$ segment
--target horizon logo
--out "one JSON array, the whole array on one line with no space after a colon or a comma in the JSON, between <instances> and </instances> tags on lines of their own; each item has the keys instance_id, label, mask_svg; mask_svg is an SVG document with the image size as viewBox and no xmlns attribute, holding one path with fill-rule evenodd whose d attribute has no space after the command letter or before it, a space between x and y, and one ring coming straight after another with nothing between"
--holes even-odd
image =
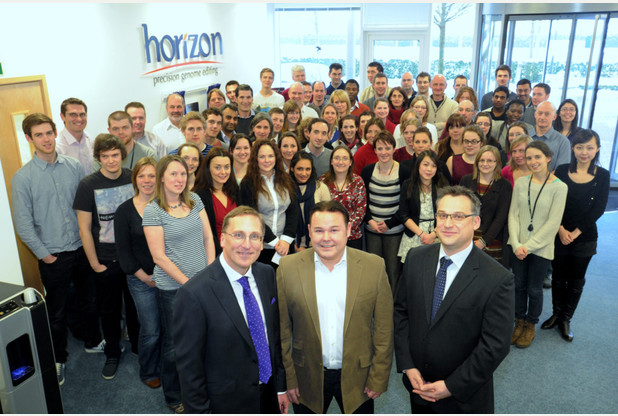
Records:
<instances>
[{"instance_id":1,"label":"horizon logo","mask_svg":"<svg viewBox=\"0 0 618 416\"><path fill-rule=\"evenodd\" d=\"M209 37L208 33L196 34L165 35L159 40L155 35L149 36L147 24L142 24L144 39L144 46L146 54L146 59L149 64L153 62L153 56L156 55L156 62L164 61L169 63L174 60L207 58L212 55L213 57L217 55L217 39L219 42L219 54L223 54L222 41L222 37L221 32L211 33ZM190 63L221 63L216 61L200 61ZM155 52L151 55L153 47Z\"/></svg>"}]
</instances>

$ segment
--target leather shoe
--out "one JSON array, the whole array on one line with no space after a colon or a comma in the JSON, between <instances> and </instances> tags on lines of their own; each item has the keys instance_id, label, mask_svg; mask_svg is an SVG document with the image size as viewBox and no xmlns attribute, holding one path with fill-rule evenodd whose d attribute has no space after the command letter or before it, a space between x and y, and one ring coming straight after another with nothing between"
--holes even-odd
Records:
<instances>
[{"instance_id":1,"label":"leather shoe","mask_svg":"<svg viewBox=\"0 0 618 416\"><path fill-rule=\"evenodd\" d=\"M571 330L570 329L570 323L567 321L560 321L558 324L558 328L561 335L564 340L568 342L572 342L573 338L573 334Z\"/></svg>"},{"instance_id":2,"label":"leather shoe","mask_svg":"<svg viewBox=\"0 0 618 416\"><path fill-rule=\"evenodd\" d=\"M558 324L559 320L558 316L554 314L551 317L545 321L541 326L542 329L549 329L553 328Z\"/></svg>"},{"instance_id":3,"label":"leather shoe","mask_svg":"<svg viewBox=\"0 0 618 416\"><path fill-rule=\"evenodd\" d=\"M159 388L161 386L161 382L160 378L155 378L155 379L144 382L147 386L153 389Z\"/></svg>"}]
</instances>

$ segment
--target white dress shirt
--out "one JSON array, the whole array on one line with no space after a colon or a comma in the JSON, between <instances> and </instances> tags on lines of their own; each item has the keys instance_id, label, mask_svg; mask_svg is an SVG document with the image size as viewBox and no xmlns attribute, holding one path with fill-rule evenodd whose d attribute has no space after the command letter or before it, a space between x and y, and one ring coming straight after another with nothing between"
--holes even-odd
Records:
<instances>
[{"instance_id":1,"label":"white dress shirt","mask_svg":"<svg viewBox=\"0 0 618 416\"><path fill-rule=\"evenodd\" d=\"M94 168L93 145L93 141L86 132L82 132L82 139L78 142L72 134L65 128L60 133L56 141L56 151L60 154L73 157L79 160L84 169L85 174L88 175L93 172Z\"/></svg>"},{"instance_id":2,"label":"white dress shirt","mask_svg":"<svg viewBox=\"0 0 618 416\"><path fill-rule=\"evenodd\" d=\"M443 257L448 257L453 263L448 267L443 298L445 297L451 285L455 279L459 271L464 264L467 258L472 250L473 242L470 242L469 246L463 250L451 256L447 256L443 249L442 245L440 246L439 259ZM438 263L435 274L437 275L440 265L439 260Z\"/></svg>"},{"instance_id":3,"label":"white dress shirt","mask_svg":"<svg viewBox=\"0 0 618 416\"><path fill-rule=\"evenodd\" d=\"M172 124L168 117L157 124L153 127L152 132L157 136L165 143L166 149L168 154L177 148L186 141L184 136L179 128Z\"/></svg>"},{"instance_id":4,"label":"white dress shirt","mask_svg":"<svg viewBox=\"0 0 618 416\"><path fill-rule=\"evenodd\" d=\"M341 369L342 364L345 312L347 285L347 248L343 254L342 258L331 271L323 264L318 255L314 252L316 294L319 317L319 321L322 349L323 366L329 369Z\"/></svg>"}]
</instances>

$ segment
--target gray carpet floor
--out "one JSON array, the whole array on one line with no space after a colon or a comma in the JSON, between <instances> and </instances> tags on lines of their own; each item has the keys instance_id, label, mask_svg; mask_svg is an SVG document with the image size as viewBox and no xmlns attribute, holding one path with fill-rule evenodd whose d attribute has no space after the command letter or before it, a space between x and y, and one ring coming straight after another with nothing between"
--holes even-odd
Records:
<instances>
[{"instance_id":1,"label":"gray carpet floor","mask_svg":"<svg viewBox=\"0 0 618 416\"><path fill-rule=\"evenodd\" d=\"M618 257L615 252L618 245L618 211L609 211L618 207L617 200L610 200L608 211L598 222L600 233L598 254L591 261L583 296L572 323L575 340L571 343L564 342L555 330L537 330L537 336L529 349L521 350L514 347L494 374L496 413L514 413L518 414L537 413L618 413L618 327L615 320L618 315ZM66 382L61 389L66 413L168 413L161 389L152 390L139 381L137 356L132 355L127 341L116 379L107 382L100 376L105 359L104 354L86 354L80 342L69 337L69 359L67 363ZM388 390L375 403L376 413L410 413L409 397L401 382L401 375L392 370ZM551 290L545 290L544 307L541 322L551 315ZM337 405L333 400L328 413L341 413Z\"/></svg>"}]
</instances>

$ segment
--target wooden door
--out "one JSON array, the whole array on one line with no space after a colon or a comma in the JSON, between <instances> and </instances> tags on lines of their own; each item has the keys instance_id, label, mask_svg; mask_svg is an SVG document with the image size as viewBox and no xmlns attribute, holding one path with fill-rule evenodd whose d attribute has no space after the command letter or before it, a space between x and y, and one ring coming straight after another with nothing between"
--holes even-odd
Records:
<instances>
[{"instance_id":1,"label":"wooden door","mask_svg":"<svg viewBox=\"0 0 618 416\"><path fill-rule=\"evenodd\" d=\"M17 170L22 167L24 163L31 159L34 149L26 140L21 127L21 121L26 115L37 112L43 113L52 117L46 83L44 75L23 77L0 79L0 157L9 200L11 200L11 179ZM16 234L19 256L25 285L35 288L43 293L43 289L38 268L38 260Z\"/></svg>"}]
</instances>

